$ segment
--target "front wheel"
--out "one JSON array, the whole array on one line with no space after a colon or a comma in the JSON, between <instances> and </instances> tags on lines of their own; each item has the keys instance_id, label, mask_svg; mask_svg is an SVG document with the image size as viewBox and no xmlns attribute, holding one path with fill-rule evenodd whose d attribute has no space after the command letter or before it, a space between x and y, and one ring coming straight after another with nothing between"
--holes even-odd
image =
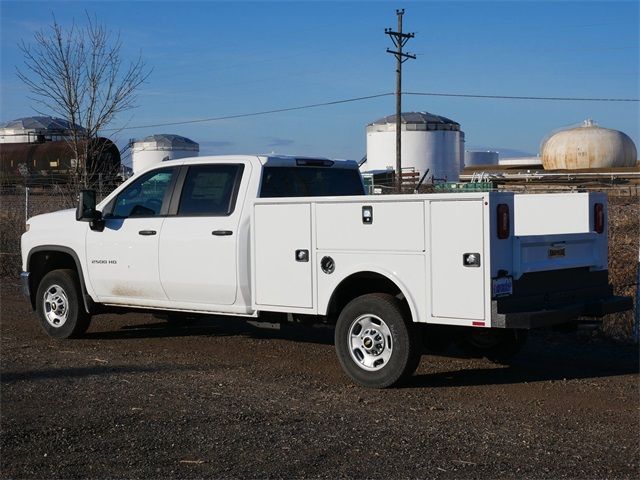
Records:
<instances>
[{"instance_id":1,"label":"front wheel","mask_svg":"<svg viewBox=\"0 0 640 480\"><path fill-rule=\"evenodd\" d=\"M338 358L343 368L350 378L361 385L373 388L385 388L396 384L411 376L418 366L421 356L421 345L420 336L408 315L403 312L403 306L397 298L387 294L367 294L352 300L341 312L336 325L335 336L335 345Z\"/></svg>"},{"instance_id":2,"label":"front wheel","mask_svg":"<svg viewBox=\"0 0 640 480\"><path fill-rule=\"evenodd\" d=\"M38 286L36 302L36 309L42 329L50 336L59 339L78 337L85 333L90 323L90 316L84 309L78 277L74 270L66 269L52 271L45 275Z\"/></svg>"}]
</instances>

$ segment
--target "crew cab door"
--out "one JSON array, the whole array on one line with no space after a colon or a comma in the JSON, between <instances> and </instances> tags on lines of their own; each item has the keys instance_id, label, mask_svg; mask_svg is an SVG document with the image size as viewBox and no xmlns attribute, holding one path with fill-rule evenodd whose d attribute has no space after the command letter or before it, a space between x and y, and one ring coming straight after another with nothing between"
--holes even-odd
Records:
<instances>
[{"instance_id":1,"label":"crew cab door","mask_svg":"<svg viewBox=\"0 0 640 480\"><path fill-rule=\"evenodd\" d=\"M240 162L224 164L201 164L184 166L176 187L176 193L161 232L159 249L160 279L169 300L182 303L220 305L233 305L236 300L238 285L238 246L240 242L239 227L244 196L250 171L250 163Z\"/></svg>"},{"instance_id":2,"label":"crew cab door","mask_svg":"<svg viewBox=\"0 0 640 480\"><path fill-rule=\"evenodd\" d=\"M120 192L114 200L107 205L103 212L105 227L103 231L88 230L86 238L86 250L89 279L99 301L106 303L120 303L138 305L148 305L157 300L167 300L161 285L158 267L158 243L162 226L175 180L176 167L153 170L139 178Z\"/></svg>"}]
</instances>

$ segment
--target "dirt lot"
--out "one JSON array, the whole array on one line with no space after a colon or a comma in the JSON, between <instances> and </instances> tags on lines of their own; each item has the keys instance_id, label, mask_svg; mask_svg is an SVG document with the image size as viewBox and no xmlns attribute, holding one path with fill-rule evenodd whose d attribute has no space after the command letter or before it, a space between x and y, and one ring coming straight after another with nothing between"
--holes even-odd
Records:
<instances>
[{"instance_id":1,"label":"dirt lot","mask_svg":"<svg viewBox=\"0 0 640 480\"><path fill-rule=\"evenodd\" d=\"M586 335L535 333L512 367L497 366L482 360L425 355L416 376L406 388L374 392L352 385L341 371L332 347L332 331L326 328L290 327L280 331L257 329L235 319L199 320L188 326L173 328L146 314L96 317L86 339L58 342L45 338L13 281L2 281L1 325L1 478L302 478L637 478L640 473L638 348Z\"/></svg>"}]
</instances>

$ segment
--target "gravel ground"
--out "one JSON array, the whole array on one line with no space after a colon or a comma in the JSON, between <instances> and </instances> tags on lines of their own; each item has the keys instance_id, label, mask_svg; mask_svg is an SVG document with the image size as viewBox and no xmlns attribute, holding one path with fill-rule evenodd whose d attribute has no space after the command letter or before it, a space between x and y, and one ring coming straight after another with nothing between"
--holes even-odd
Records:
<instances>
[{"instance_id":1,"label":"gravel ground","mask_svg":"<svg viewBox=\"0 0 640 480\"><path fill-rule=\"evenodd\" d=\"M85 339L59 342L46 338L14 282L4 280L1 292L1 478L339 478L636 478L640 475L638 349L632 346L583 335L536 332L511 367L498 366L484 360L439 356L425 355L416 375L407 387L382 391L367 390L353 385L341 371L332 344L331 329L292 326L279 331L258 329L234 319L199 320L186 326L171 327L147 314L96 317Z\"/></svg>"}]
</instances>

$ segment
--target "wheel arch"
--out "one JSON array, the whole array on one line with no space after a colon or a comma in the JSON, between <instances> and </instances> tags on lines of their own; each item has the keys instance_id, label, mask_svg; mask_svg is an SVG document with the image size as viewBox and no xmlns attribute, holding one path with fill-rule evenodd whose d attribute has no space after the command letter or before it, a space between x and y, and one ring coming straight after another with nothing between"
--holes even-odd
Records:
<instances>
[{"instance_id":1,"label":"wheel arch","mask_svg":"<svg viewBox=\"0 0 640 480\"><path fill-rule=\"evenodd\" d=\"M373 293L388 293L395 296L401 295L404 303L414 323L419 321L418 312L413 298L410 294L408 288L394 275L390 272L376 268L364 268L349 273L344 276L333 290L326 306L325 313L329 319L335 320L340 311L353 299L362 295Z\"/></svg>"},{"instance_id":2,"label":"wheel arch","mask_svg":"<svg viewBox=\"0 0 640 480\"><path fill-rule=\"evenodd\" d=\"M26 264L27 269L30 273L29 278L30 302L33 309L35 310L36 295L38 287L43 277L49 272L57 269L66 268L72 269L76 271L80 283L81 293L85 309L87 313L91 313L93 306L93 301L88 294L81 263L77 254L74 250L68 247L59 245L42 245L33 248L29 251Z\"/></svg>"}]
</instances>

